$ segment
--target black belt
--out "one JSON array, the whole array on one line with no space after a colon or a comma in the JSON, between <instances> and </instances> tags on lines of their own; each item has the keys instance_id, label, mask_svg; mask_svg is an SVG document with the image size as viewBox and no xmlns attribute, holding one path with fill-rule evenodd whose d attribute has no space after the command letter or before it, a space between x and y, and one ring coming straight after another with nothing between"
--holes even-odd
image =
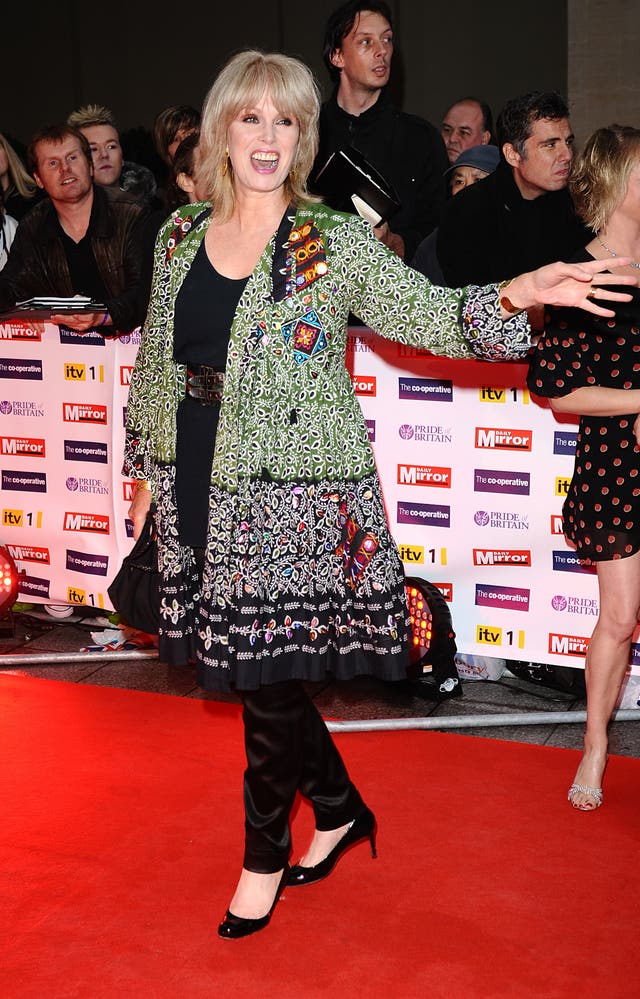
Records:
<instances>
[{"instance_id":1,"label":"black belt","mask_svg":"<svg viewBox=\"0 0 640 999\"><path fill-rule=\"evenodd\" d=\"M187 365L187 375L186 390L188 395L197 400L203 405L212 405L220 403L223 393L225 374L224 370L219 370L204 364Z\"/></svg>"}]
</instances>

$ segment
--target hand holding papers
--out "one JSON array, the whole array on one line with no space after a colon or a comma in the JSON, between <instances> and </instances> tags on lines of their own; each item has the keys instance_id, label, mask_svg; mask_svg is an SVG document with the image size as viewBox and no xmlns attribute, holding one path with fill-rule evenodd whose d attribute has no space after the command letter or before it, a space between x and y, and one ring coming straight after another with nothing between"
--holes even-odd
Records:
<instances>
[{"instance_id":1,"label":"hand holding papers","mask_svg":"<svg viewBox=\"0 0 640 999\"><path fill-rule=\"evenodd\" d=\"M37 296L18 302L10 309L3 313L0 318L5 320L12 319L22 319L34 321L49 321L55 315L103 314L107 311L105 305L85 296L78 295L70 297Z\"/></svg>"}]
</instances>

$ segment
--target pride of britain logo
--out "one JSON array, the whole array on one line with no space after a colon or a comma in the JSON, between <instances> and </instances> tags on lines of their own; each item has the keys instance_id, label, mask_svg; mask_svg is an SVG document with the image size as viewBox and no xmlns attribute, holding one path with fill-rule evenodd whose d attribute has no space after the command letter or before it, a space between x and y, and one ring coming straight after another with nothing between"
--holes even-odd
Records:
<instances>
[{"instance_id":1,"label":"pride of britain logo","mask_svg":"<svg viewBox=\"0 0 640 999\"><path fill-rule=\"evenodd\" d=\"M599 603L596 598L576 596L568 596L561 594L556 594L551 599L551 606L555 611L590 616L598 616L599 612Z\"/></svg>"},{"instance_id":2,"label":"pride of britain logo","mask_svg":"<svg viewBox=\"0 0 640 999\"><path fill-rule=\"evenodd\" d=\"M92 477L80 477L68 476L65 483L68 491L73 492L88 493L98 495L106 495L110 492L107 483L100 479Z\"/></svg>"},{"instance_id":3,"label":"pride of britain logo","mask_svg":"<svg viewBox=\"0 0 640 999\"><path fill-rule=\"evenodd\" d=\"M452 441L452 435L451 428L438 425L420 425L402 424L398 429L399 437L404 440L415 440L416 442L435 443L446 443L450 444Z\"/></svg>"},{"instance_id":4,"label":"pride of britain logo","mask_svg":"<svg viewBox=\"0 0 640 999\"><path fill-rule=\"evenodd\" d=\"M506 530L522 530L527 531L529 528L529 521L528 516L512 511L497 511L477 510L474 515L474 523L479 527L489 527Z\"/></svg>"},{"instance_id":5,"label":"pride of britain logo","mask_svg":"<svg viewBox=\"0 0 640 999\"><path fill-rule=\"evenodd\" d=\"M30 418L42 417L46 414L44 407L41 403L29 400L2 400L0 403L0 415L10 415L22 417L32 417Z\"/></svg>"}]
</instances>

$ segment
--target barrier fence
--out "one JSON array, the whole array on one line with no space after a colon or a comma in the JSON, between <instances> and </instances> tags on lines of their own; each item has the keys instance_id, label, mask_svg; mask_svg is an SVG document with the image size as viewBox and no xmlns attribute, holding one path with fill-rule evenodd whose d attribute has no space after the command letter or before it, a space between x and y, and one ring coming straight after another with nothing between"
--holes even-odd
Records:
<instances>
[{"instance_id":1,"label":"barrier fence","mask_svg":"<svg viewBox=\"0 0 640 999\"><path fill-rule=\"evenodd\" d=\"M563 540L560 512L572 472L578 420L558 418L532 400L526 387L526 364L445 360L380 338L364 328L350 329L348 364L374 447L390 524L408 575L426 577L438 586L450 604L459 652L470 656L580 666L598 613L597 585L594 570L582 566ZM111 609L106 589L133 542L127 514L133 484L121 478L121 467L128 386L140 333L106 341L96 332L81 337L60 326L14 322L0 324L0 442L2 494L2 538L21 571L20 599L41 603L85 605ZM640 646L633 642L631 663L640 667Z\"/></svg>"}]
</instances>

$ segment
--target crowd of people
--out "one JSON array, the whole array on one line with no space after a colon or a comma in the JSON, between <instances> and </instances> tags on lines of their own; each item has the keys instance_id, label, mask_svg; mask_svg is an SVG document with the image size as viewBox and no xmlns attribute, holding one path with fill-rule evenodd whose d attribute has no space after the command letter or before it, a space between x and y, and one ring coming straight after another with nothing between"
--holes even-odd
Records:
<instances>
[{"instance_id":1,"label":"crowd of people","mask_svg":"<svg viewBox=\"0 0 640 999\"><path fill-rule=\"evenodd\" d=\"M335 87L323 105L312 73L297 59L247 50L229 59L204 100L203 109L169 108L157 115L153 131L158 153L169 172L163 186L145 166L126 161L113 115L105 106L88 105L36 133L28 146L26 170L8 142L0 137L1 210L7 225L6 261L0 273L0 311L33 294L89 295L101 308L56 318L80 332L96 327L109 336L144 325L129 395L124 472L138 482L130 512L136 536L154 504L162 575L159 653L167 663L196 663L202 687L236 691L242 697L246 747L244 863L238 885L218 932L227 939L245 936L267 925L284 884L304 886L325 878L347 848L365 838L374 846L376 819L361 797L305 689L304 681L369 673L391 681L407 676L407 616L403 568L388 528L368 434L344 364L346 328L354 316L382 335L450 357L530 358L530 388L558 410L582 414L576 471L564 511L567 536L598 569L602 607L587 661L588 721L584 755L569 794L573 806L589 811L601 804L607 725L622 681L640 603L637 461L640 452L637 278L640 258L640 131L618 125L597 130L576 159L567 103L558 93L532 92L506 100L495 122L485 101L465 94L446 108L440 128L394 107L388 91L393 55L393 18L385 0L348 0L328 18L324 59ZM343 211L322 188L321 170L333 153L353 147L386 182L396 209L372 221ZM317 828L302 861L290 869L289 815L298 790L312 802Z\"/></svg>"}]
</instances>

